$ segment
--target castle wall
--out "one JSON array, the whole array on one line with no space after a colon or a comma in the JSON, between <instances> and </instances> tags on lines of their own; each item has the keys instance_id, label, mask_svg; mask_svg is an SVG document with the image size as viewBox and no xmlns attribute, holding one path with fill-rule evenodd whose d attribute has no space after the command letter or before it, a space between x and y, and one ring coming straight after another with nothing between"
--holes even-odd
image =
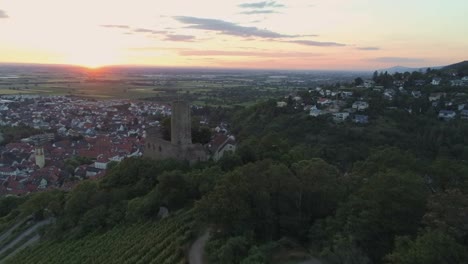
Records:
<instances>
[{"instance_id":1,"label":"castle wall","mask_svg":"<svg viewBox=\"0 0 468 264\"><path fill-rule=\"evenodd\" d=\"M157 160L169 159L169 158L188 161L192 164L201 161L207 161L208 156L204 148L201 144L192 144L191 133L191 127L190 106L187 102L181 101L175 101L172 105L171 128L171 141L167 141L157 136L156 133L148 131L145 145L144 156Z\"/></svg>"},{"instance_id":2,"label":"castle wall","mask_svg":"<svg viewBox=\"0 0 468 264\"><path fill-rule=\"evenodd\" d=\"M172 158L173 159L189 161L190 163L194 163L200 161L207 161L208 157L205 150L201 144L179 145L175 145L168 141L155 137L151 137L146 139L145 147L144 156L157 160L160 160Z\"/></svg>"}]
</instances>

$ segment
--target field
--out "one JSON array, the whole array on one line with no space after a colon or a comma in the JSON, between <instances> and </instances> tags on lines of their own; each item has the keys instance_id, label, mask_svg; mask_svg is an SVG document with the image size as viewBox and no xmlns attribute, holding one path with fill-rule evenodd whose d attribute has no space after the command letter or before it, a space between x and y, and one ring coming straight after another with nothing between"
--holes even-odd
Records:
<instances>
[{"instance_id":1,"label":"field","mask_svg":"<svg viewBox=\"0 0 468 264\"><path fill-rule=\"evenodd\" d=\"M6 260L5 263L17 264L62 263L145 263L170 264L182 264L186 263L186 251L192 238L193 215L191 211L185 211L156 222L147 222L130 226L116 227L109 231L99 234L91 234L79 239L68 239L64 241L43 241L36 245L25 249L14 256Z\"/></svg>"},{"instance_id":2,"label":"field","mask_svg":"<svg viewBox=\"0 0 468 264\"><path fill-rule=\"evenodd\" d=\"M188 100L198 105L223 106L239 105L246 106L253 104L261 100L277 97L285 92L278 88L250 86L243 83L225 83L214 81L197 81L175 80L168 82L164 82L152 83L147 81L143 82L134 82L130 80L83 81L81 82L62 82L61 80L51 79L44 82L23 84L0 83L0 95L28 94L48 96L57 95L70 95L98 99L141 99L159 102L166 102L179 99Z\"/></svg>"}]
</instances>

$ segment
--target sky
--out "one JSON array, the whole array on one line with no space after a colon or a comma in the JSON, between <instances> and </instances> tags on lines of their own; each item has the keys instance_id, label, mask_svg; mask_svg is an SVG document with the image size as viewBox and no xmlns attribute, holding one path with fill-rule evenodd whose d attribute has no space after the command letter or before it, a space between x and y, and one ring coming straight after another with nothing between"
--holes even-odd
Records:
<instances>
[{"instance_id":1,"label":"sky","mask_svg":"<svg viewBox=\"0 0 468 264\"><path fill-rule=\"evenodd\" d=\"M468 0L281 0L275 1L247 0L65 0L0 0L0 62L60 64L70 64L88 67L99 67L109 65L148 65L178 67L205 67L279 69L372 70L399 65L413 67L441 66L468 59L468 23L465 15L468 8Z\"/></svg>"}]
</instances>

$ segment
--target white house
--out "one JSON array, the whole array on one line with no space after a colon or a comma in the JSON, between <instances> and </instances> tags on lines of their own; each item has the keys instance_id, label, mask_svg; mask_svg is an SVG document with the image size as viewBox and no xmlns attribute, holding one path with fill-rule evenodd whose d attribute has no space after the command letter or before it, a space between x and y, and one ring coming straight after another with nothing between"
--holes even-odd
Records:
<instances>
[{"instance_id":1,"label":"white house","mask_svg":"<svg viewBox=\"0 0 468 264\"><path fill-rule=\"evenodd\" d=\"M341 112L333 114L333 118L335 122L342 122L344 121L349 117L350 113L346 112Z\"/></svg>"},{"instance_id":2,"label":"white house","mask_svg":"<svg viewBox=\"0 0 468 264\"><path fill-rule=\"evenodd\" d=\"M352 108L357 110L360 111L367 109L369 106L370 105L366 102L362 101L357 101L353 103Z\"/></svg>"},{"instance_id":3,"label":"white house","mask_svg":"<svg viewBox=\"0 0 468 264\"><path fill-rule=\"evenodd\" d=\"M412 91L411 93L414 98L420 98L422 95L423 94L419 91Z\"/></svg>"},{"instance_id":4,"label":"white house","mask_svg":"<svg viewBox=\"0 0 468 264\"><path fill-rule=\"evenodd\" d=\"M440 85L441 79L442 78L433 78L432 82L431 83L431 84L436 86L439 85Z\"/></svg>"},{"instance_id":5,"label":"white house","mask_svg":"<svg viewBox=\"0 0 468 264\"><path fill-rule=\"evenodd\" d=\"M287 103L285 102L277 102L277 107L282 108L282 107L286 107L287 105Z\"/></svg>"},{"instance_id":6,"label":"white house","mask_svg":"<svg viewBox=\"0 0 468 264\"><path fill-rule=\"evenodd\" d=\"M315 108L317 107L312 107L310 110L310 114L308 115L315 117L317 117L323 114L324 114L322 110Z\"/></svg>"},{"instance_id":7,"label":"white house","mask_svg":"<svg viewBox=\"0 0 468 264\"><path fill-rule=\"evenodd\" d=\"M217 161L222 158L225 153L230 152L234 153L236 149L235 138L232 136L228 136L221 134L217 136L210 142L210 143L209 147L212 153L212 157L214 161Z\"/></svg>"},{"instance_id":8,"label":"white house","mask_svg":"<svg viewBox=\"0 0 468 264\"><path fill-rule=\"evenodd\" d=\"M456 114L454 111L446 110L441 110L439 113L438 117L445 120L450 120L454 118L455 118Z\"/></svg>"}]
</instances>

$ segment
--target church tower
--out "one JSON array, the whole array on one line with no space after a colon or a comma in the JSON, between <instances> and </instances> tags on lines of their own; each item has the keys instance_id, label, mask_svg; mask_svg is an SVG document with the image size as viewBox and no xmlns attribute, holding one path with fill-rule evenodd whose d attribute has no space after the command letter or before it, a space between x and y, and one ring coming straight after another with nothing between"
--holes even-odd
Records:
<instances>
[{"instance_id":1,"label":"church tower","mask_svg":"<svg viewBox=\"0 0 468 264\"><path fill-rule=\"evenodd\" d=\"M45 157L44 150L42 146L36 146L35 151L35 161L36 165L40 167L40 168L44 168L45 164Z\"/></svg>"}]
</instances>

